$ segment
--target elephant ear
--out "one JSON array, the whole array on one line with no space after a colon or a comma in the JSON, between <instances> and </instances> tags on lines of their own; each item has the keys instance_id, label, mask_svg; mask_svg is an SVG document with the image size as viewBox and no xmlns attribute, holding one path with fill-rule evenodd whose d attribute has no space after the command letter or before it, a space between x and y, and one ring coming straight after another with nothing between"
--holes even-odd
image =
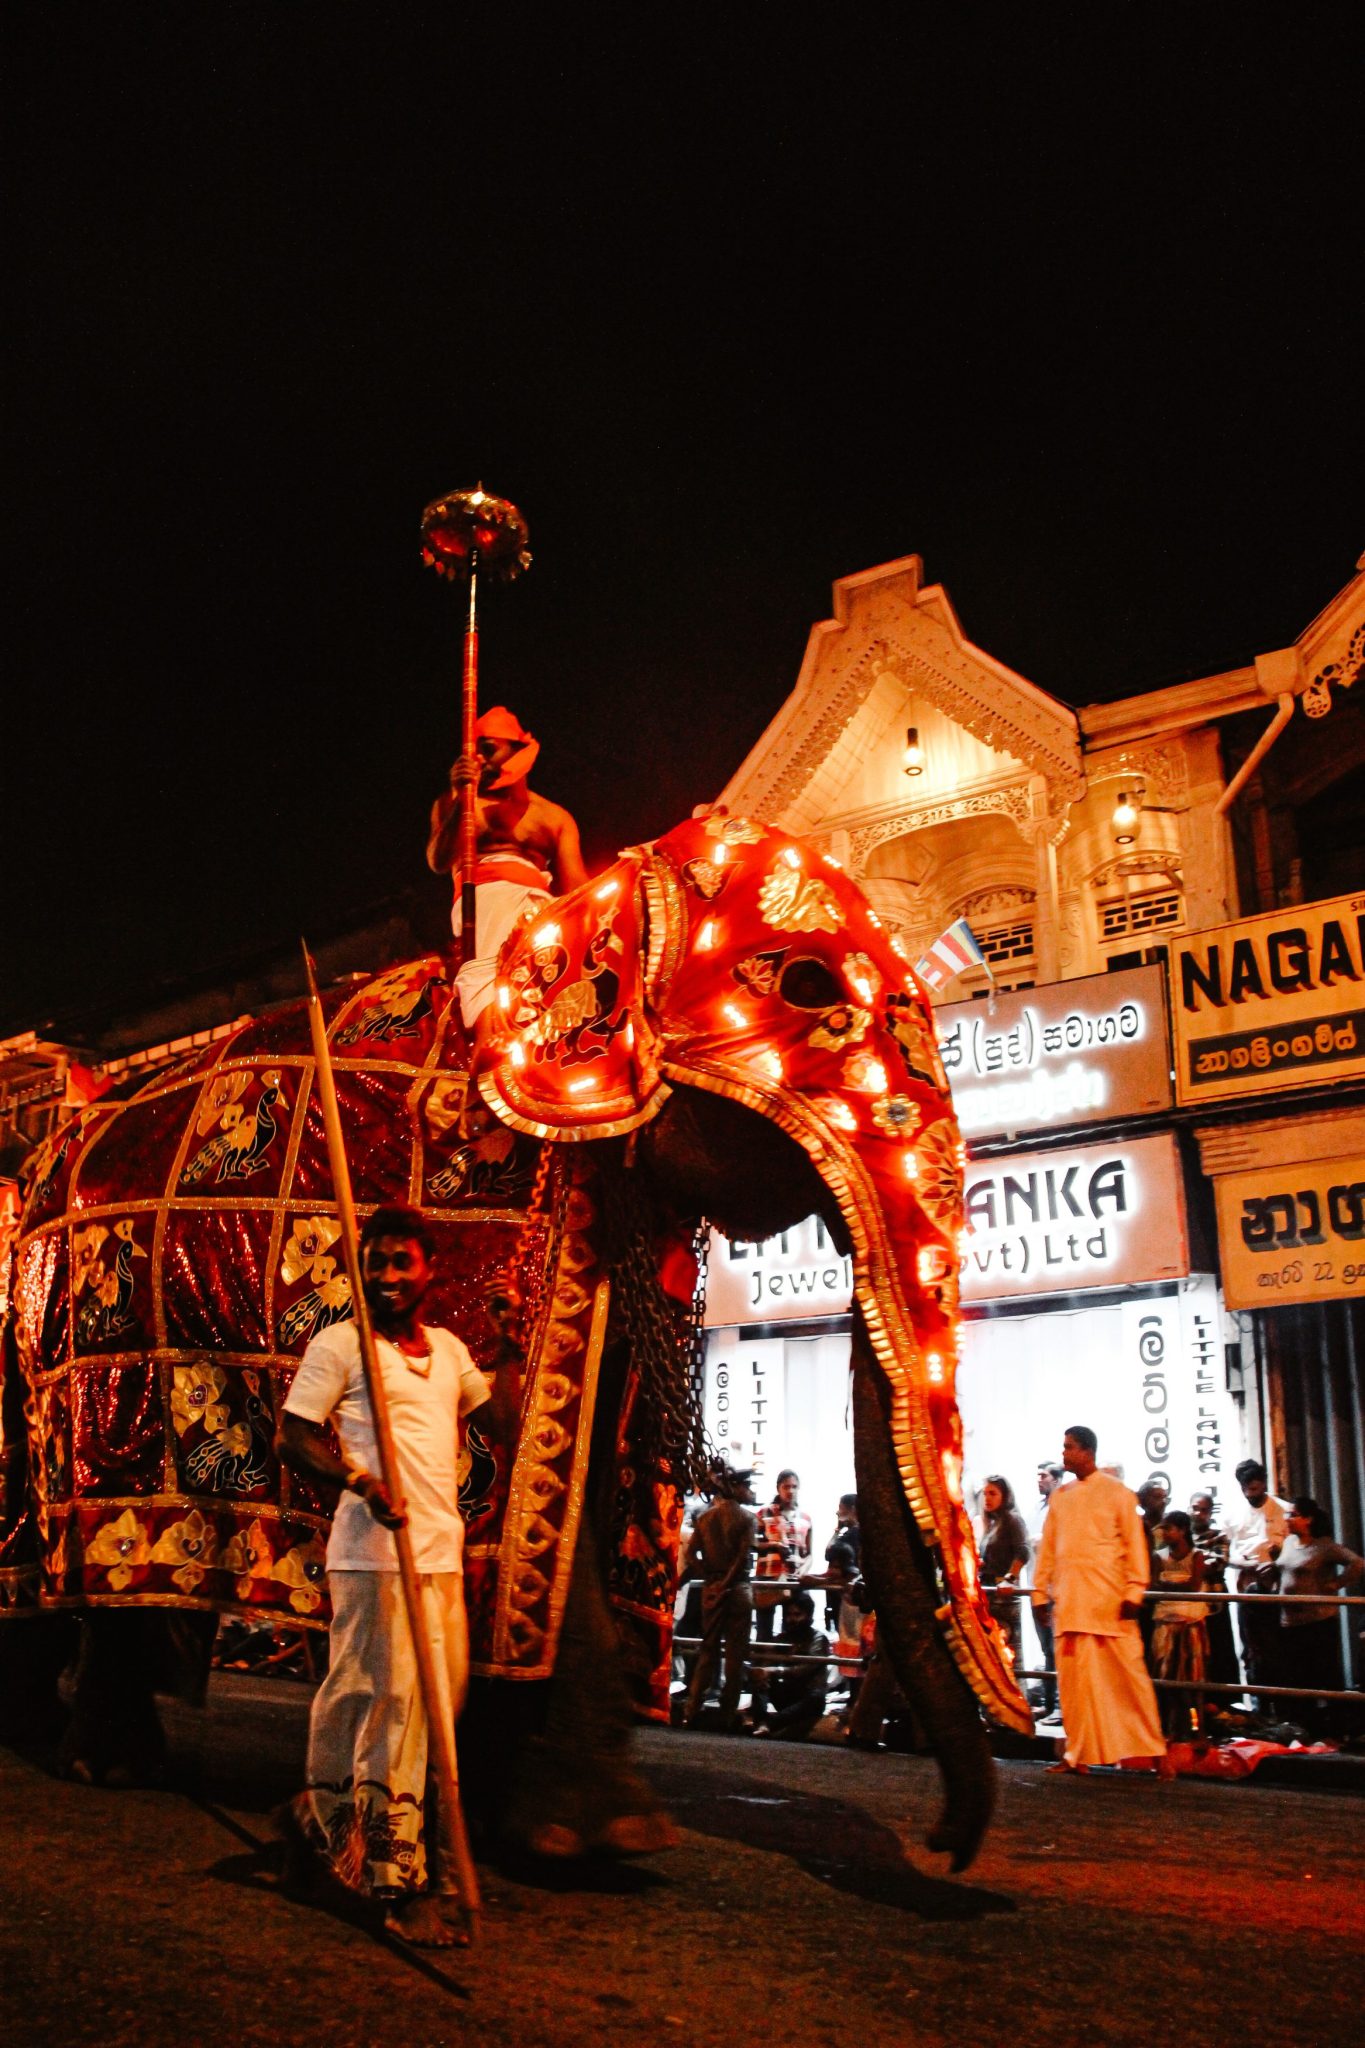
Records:
<instances>
[{"instance_id":1,"label":"elephant ear","mask_svg":"<svg viewBox=\"0 0 1365 2048\"><path fill-rule=\"evenodd\" d=\"M541 1138L571 1143L628 1133L655 1117L670 1092L660 1074L655 1033L646 1016L645 995L657 968L662 926L648 916L643 852L633 848L608 871L554 902L531 905L500 954L492 1003L473 1065L473 1080L490 1108L506 1125Z\"/></svg>"}]
</instances>

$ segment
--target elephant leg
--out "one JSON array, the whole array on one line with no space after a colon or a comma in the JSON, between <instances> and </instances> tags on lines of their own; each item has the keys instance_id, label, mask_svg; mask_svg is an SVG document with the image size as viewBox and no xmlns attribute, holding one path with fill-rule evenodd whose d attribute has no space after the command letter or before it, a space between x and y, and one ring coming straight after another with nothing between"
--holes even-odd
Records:
<instances>
[{"instance_id":1,"label":"elephant leg","mask_svg":"<svg viewBox=\"0 0 1365 2048\"><path fill-rule=\"evenodd\" d=\"M163 1635L160 1616L149 1612L95 1609L83 1615L72 1714L58 1753L62 1773L86 1783L120 1785L155 1780L165 1765L166 1745L153 1694Z\"/></svg>"},{"instance_id":2,"label":"elephant leg","mask_svg":"<svg viewBox=\"0 0 1365 2048\"><path fill-rule=\"evenodd\" d=\"M40 1613L19 1615L0 1628L0 1740L50 1742L67 1715L58 1690L61 1675L75 1654L79 1631L73 1614Z\"/></svg>"},{"instance_id":3,"label":"elephant leg","mask_svg":"<svg viewBox=\"0 0 1365 2048\"><path fill-rule=\"evenodd\" d=\"M570 1858L598 1848L621 1854L648 1853L674 1844L676 1832L631 1758L632 1713L613 1622L595 1565L594 1546L584 1529L577 1544L543 1730L528 1746L505 1825L508 1837L540 1854Z\"/></svg>"},{"instance_id":4,"label":"elephant leg","mask_svg":"<svg viewBox=\"0 0 1365 2048\"><path fill-rule=\"evenodd\" d=\"M995 1775L985 1722L944 1641L935 1614L939 1601L933 1562L904 1497L891 1437L889 1391L875 1361L859 1318L854 1335L854 1402L855 1452L865 1572L875 1600L879 1651L889 1659L935 1750L944 1783L944 1806L926 1839L931 1849L950 1853L954 1871L968 1867L977 1852L995 1802Z\"/></svg>"}]
</instances>

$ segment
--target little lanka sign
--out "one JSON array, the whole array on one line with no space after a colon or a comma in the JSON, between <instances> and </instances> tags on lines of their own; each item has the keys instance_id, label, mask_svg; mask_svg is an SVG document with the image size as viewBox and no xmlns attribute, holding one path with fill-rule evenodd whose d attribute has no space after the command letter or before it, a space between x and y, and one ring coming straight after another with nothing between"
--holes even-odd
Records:
<instances>
[{"instance_id":1,"label":"little lanka sign","mask_svg":"<svg viewBox=\"0 0 1365 2048\"><path fill-rule=\"evenodd\" d=\"M966 1180L961 1269L962 1301L970 1303L1174 1279L1190 1272L1183 1191L1175 1138L1165 1134L1131 1141L1050 1150L969 1164ZM792 1230L758 1244L711 1235L705 1321L712 1328L846 1315L852 1296L852 1261L837 1252L819 1219L812 1218Z\"/></svg>"}]
</instances>

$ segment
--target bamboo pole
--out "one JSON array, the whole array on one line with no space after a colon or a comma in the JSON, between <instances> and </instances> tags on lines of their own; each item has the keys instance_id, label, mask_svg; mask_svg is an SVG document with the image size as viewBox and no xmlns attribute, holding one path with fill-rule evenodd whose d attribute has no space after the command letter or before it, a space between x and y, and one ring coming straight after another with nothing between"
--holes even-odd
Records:
<instances>
[{"instance_id":1,"label":"bamboo pole","mask_svg":"<svg viewBox=\"0 0 1365 2048\"><path fill-rule=\"evenodd\" d=\"M477 805L477 758L475 729L477 720L478 671L477 589L478 574L478 550L471 552L467 619L463 650L462 679L462 754L467 765L474 764L475 777L462 788L460 825L461 927L459 942L459 962L462 967L477 957L476 929Z\"/></svg>"},{"instance_id":2,"label":"bamboo pole","mask_svg":"<svg viewBox=\"0 0 1365 2048\"><path fill-rule=\"evenodd\" d=\"M404 1494L368 1302L365 1297L356 1216L330 1054L314 966L305 944L310 1028L347 1273L349 1277L364 1374L374 1423L381 1479L392 1504L403 1513ZM440 1692L412 1549L411 1535L406 1519L394 1534L404 1601L416 1656L420 1690L428 1724L429 1749L434 1757L440 1811L446 1820L463 1910L471 1942L477 1937L480 1895L459 1797L453 1720L441 1711Z\"/></svg>"}]
</instances>

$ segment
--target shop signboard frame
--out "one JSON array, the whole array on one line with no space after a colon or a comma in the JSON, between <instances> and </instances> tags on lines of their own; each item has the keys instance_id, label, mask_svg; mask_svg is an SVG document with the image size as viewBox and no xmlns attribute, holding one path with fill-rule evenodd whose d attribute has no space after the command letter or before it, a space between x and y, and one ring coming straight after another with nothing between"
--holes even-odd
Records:
<instances>
[{"instance_id":1,"label":"shop signboard frame","mask_svg":"<svg viewBox=\"0 0 1365 2048\"><path fill-rule=\"evenodd\" d=\"M935 1025L960 1127L968 1141L1048 1132L1161 1112L1173 1105L1165 971L1155 964L1033 987L993 998L943 1005L935 1011Z\"/></svg>"},{"instance_id":2,"label":"shop signboard frame","mask_svg":"<svg viewBox=\"0 0 1365 2048\"><path fill-rule=\"evenodd\" d=\"M1365 1078L1365 894L1354 893L1257 916L1170 940L1172 1030L1174 1036L1177 1101L1184 1107L1318 1086L1334 1086Z\"/></svg>"},{"instance_id":3,"label":"shop signboard frame","mask_svg":"<svg viewBox=\"0 0 1365 2048\"><path fill-rule=\"evenodd\" d=\"M1184 1279L1191 1267L1183 1172L1175 1134L1163 1132L1125 1140L1112 1139L968 1161L965 1192L966 1218L962 1241L962 1306Z\"/></svg>"},{"instance_id":4,"label":"shop signboard frame","mask_svg":"<svg viewBox=\"0 0 1365 2048\"><path fill-rule=\"evenodd\" d=\"M1365 1298L1365 1144L1345 1156L1260 1165L1253 1170L1216 1176L1215 1191L1225 1301L1230 1308L1241 1310Z\"/></svg>"}]
</instances>

